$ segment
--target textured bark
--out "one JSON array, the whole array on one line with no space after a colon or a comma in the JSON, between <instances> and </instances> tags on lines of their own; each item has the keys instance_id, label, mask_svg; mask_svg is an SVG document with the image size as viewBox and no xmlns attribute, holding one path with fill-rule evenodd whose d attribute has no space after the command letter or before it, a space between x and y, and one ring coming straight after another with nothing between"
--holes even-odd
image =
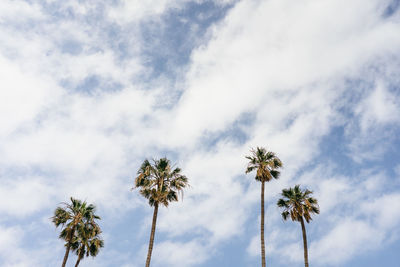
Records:
<instances>
[{"instance_id":1,"label":"textured bark","mask_svg":"<svg viewBox=\"0 0 400 267\"><path fill-rule=\"evenodd\" d=\"M302 216L300 222L301 223L302 231L303 241L304 251L304 255L305 267L309 267L308 258L308 253L307 242L306 231L304 221Z\"/></svg>"},{"instance_id":2,"label":"textured bark","mask_svg":"<svg viewBox=\"0 0 400 267\"><path fill-rule=\"evenodd\" d=\"M74 226L71 231L70 234L69 239L68 237L68 242L66 250L63 261L62 266L63 267L65 267L69 254L70 249L71 245L71 242L74 235L75 230L75 226Z\"/></svg>"},{"instance_id":3,"label":"textured bark","mask_svg":"<svg viewBox=\"0 0 400 267\"><path fill-rule=\"evenodd\" d=\"M78 266L82 257L79 255L77 261L75 265L75 267L79 267Z\"/></svg>"},{"instance_id":4,"label":"textured bark","mask_svg":"<svg viewBox=\"0 0 400 267\"><path fill-rule=\"evenodd\" d=\"M71 244L70 243L69 241L66 248L66 250L63 261L62 266L63 267L65 267L68 257L70 249Z\"/></svg>"},{"instance_id":5,"label":"textured bark","mask_svg":"<svg viewBox=\"0 0 400 267\"><path fill-rule=\"evenodd\" d=\"M265 250L264 231L264 191L265 183L266 182L262 181L261 192L261 251L262 263L262 267L265 267L266 265Z\"/></svg>"},{"instance_id":6,"label":"textured bark","mask_svg":"<svg viewBox=\"0 0 400 267\"><path fill-rule=\"evenodd\" d=\"M149 267L150 265L151 256L154 242L155 231L156 229L156 224L158 209L158 203L155 203L154 208L153 218L152 223L151 233L150 238L148 252L146 262L146 267Z\"/></svg>"}]
</instances>

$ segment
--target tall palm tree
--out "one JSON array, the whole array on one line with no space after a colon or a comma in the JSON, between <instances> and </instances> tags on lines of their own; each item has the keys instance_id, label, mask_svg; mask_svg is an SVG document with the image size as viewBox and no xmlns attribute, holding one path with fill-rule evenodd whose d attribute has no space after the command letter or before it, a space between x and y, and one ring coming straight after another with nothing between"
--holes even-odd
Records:
<instances>
[{"instance_id":1,"label":"tall palm tree","mask_svg":"<svg viewBox=\"0 0 400 267\"><path fill-rule=\"evenodd\" d=\"M249 161L246 171L246 174L256 170L256 174L255 179L261 183L261 253L262 267L266 266L265 252L264 229L264 200L265 182L269 182L273 179L278 179L280 175L280 171L278 169L282 167L282 163L280 159L272 152L268 151L262 147L258 147L255 149L251 149L251 155L246 157Z\"/></svg>"},{"instance_id":2,"label":"tall palm tree","mask_svg":"<svg viewBox=\"0 0 400 267\"><path fill-rule=\"evenodd\" d=\"M308 258L307 239L306 235L306 231L305 227L304 220L308 223L312 220L311 214L319 214L319 208L317 200L315 198L311 197L312 191L307 189L303 190L300 189L300 185L297 185L293 188L283 189L281 195L284 197L277 202L278 207L283 208L282 216L285 221L290 217L292 221L296 221L300 222L302 230L303 241L304 251L304 255L305 267L309 267Z\"/></svg>"},{"instance_id":3,"label":"tall palm tree","mask_svg":"<svg viewBox=\"0 0 400 267\"><path fill-rule=\"evenodd\" d=\"M150 267L150 263L154 240L157 217L159 205L168 206L171 201L178 201L178 193L183 194L183 189L189 185L187 177L181 174L181 168L173 168L170 161L166 158L162 158L158 160L153 160L152 164L146 158L137 172L137 176L135 180L135 187L140 189L139 193L148 200L150 206L154 207L153 217L150 237L147 257L146 262L146 267Z\"/></svg>"},{"instance_id":4,"label":"tall palm tree","mask_svg":"<svg viewBox=\"0 0 400 267\"><path fill-rule=\"evenodd\" d=\"M100 248L104 247L104 241L100 238L101 230L98 224L93 222L87 222L84 226L77 229L77 233L73 241L72 248L76 253L78 257L76 262L75 267L79 267L78 266L81 260L86 256L86 257L90 256L95 257L99 252Z\"/></svg>"},{"instance_id":5,"label":"tall palm tree","mask_svg":"<svg viewBox=\"0 0 400 267\"><path fill-rule=\"evenodd\" d=\"M69 254L72 245L73 245L76 234L78 230L84 227L86 223L92 222L96 219L100 219L100 217L94 214L95 212L95 206L91 204L87 206L87 203L71 197L71 204L66 203L62 203L64 207L57 207L54 213L54 217L51 217L52 221L55 225L57 227L61 225L62 229L59 238L65 240L65 244L66 250L61 267L65 267Z\"/></svg>"}]
</instances>

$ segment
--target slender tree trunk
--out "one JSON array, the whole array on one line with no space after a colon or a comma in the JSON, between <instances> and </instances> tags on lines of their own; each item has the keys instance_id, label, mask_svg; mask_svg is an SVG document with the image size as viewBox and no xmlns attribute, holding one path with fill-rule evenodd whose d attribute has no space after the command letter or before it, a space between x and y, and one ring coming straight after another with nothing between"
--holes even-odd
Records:
<instances>
[{"instance_id":1,"label":"slender tree trunk","mask_svg":"<svg viewBox=\"0 0 400 267\"><path fill-rule=\"evenodd\" d=\"M75 230L75 226L73 226L73 228L71 230L70 235L69 237L67 246L63 261L62 266L63 267L65 267L69 254L70 249L71 245L71 242L74 235Z\"/></svg>"},{"instance_id":2,"label":"slender tree trunk","mask_svg":"<svg viewBox=\"0 0 400 267\"><path fill-rule=\"evenodd\" d=\"M308 258L308 253L307 242L306 231L304 221L302 216L300 222L301 223L302 231L303 241L304 251L304 255L305 267L309 267Z\"/></svg>"},{"instance_id":3,"label":"slender tree trunk","mask_svg":"<svg viewBox=\"0 0 400 267\"><path fill-rule=\"evenodd\" d=\"M155 232L156 228L156 224L158 209L158 203L155 203L154 208L153 218L152 223L151 233L150 238L148 251L146 263L146 267L149 267L150 265L151 256L153 247Z\"/></svg>"},{"instance_id":4,"label":"slender tree trunk","mask_svg":"<svg viewBox=\"0 0 400 267\"><path fill-rule=\"evenodd\" d=\"M79 267L78 266L82 257L80 256L82 255L79 255L77 261L75 265L75 267Z\"/></svg>"},{"instance_id":5,"label":"slender tree trunk","mask_svg":"<svg viewBox=\"0 0 400 267\"><path fill-rule=\"evenodd\" d=\"M265 267L266 265L265 250L264 231L264 191L265 183L266 182L262 181L261 192L261 251L262 263L262 267Z\"/></svg>"},{"instance_id":6,"label":"slender tree trunk","mask_svg":"<svg viewBox=\"0 0 400 267\"><path fill-rule=\"evenodd\" d=\"M68 257L70 249L71 244L69 241L66 248L66 250L63 261L62 266L63 267L65 267Z\"/></svg>"}]
</instances>

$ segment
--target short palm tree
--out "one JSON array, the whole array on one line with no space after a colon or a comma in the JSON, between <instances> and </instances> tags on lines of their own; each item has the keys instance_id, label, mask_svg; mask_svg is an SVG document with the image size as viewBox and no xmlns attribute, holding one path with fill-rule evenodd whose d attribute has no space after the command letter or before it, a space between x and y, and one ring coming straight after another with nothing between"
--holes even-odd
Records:
<instances>
[{"instance_id":1,"label":"short palm tree","mask_svg":"<svg viewBox=\"0 0 400 267\"><path fill-rule=\"evenodd\" d=\"M95 257L99 252L100 248L104 247L104 241L100 238L101 230L98 224L93 222L87 222L84 226L77 229L75 237L73 241L72 248L76 253L78 258L76 262L75 267L77 267L82 259L86 256L86 257L90 256Z\"/></svg>"},{"instance_id":2,"label":"short palm tree","mask_svg":"<svg viewBox=\"0 0 400 267\"><path fill-rule=\"evenodd\" d=\"M162 158L158 160L153 160L152 164L146 159L142 164L137 173L137 176L135 180L135 188L139 188L139 193L148 200L150 206L154 207L153 217L150 238L146 263L146 267L150 267L150 263L154 240L157 217L159 205L168 206L171 201L178 201L178 193L183 194L183 189L189 185L187 177L181 174L181 168L173 168L170 161L166 158Z\"/></svg>"},{"instance_id":3,"label":"short palm tree","mask_svg":"<svg viewBox=\"0 0 400 267\"><path fill-rule=\"evenodd\" d=\"M304 251L304 255L305 267L309 267L308 258L307 239L306 235L306 231L305 227L304 220L308 223L312 220L311 214L319 214L319 208L317 200L311 196L313 192L307 189L301 190L299 185L297 185L293 188L283 189L281 195L284 197L277 202L278 207L283 208L282 216L285 221L290 217L292 221L296 221L300 222L302 230L303 241Z\"/></svg>"},{"instance_id":4,"label":"short palm tree","mask_svg":"<svg viewBox=\"0 0 400 267\"><path fill-rule=\"evenodd\" d=\"M251 155L246 157L249 161L246 171L246 174L256 170L256 174L255 179L261 183L261 253L262 267L266 266L265 252L264 229L264 200L265 182L269 182L273 179L278 179L280 175L280 171L278 169L282 167L282 163L280 159L272 152L268 151L262 147L258 147L255 149L251 149Z\"/></svg>"},{"instance_id":5,"label":"short palm tree","mask_svg":"<svg viewBox=\"0 0 400 267\"><path fill-rule=\"evenodd\" d=\"M71 204L67 203L62 203L64 207L57 207L52 218L51 218L56 227L61 225L62 229L59 238L65 240L65 244L66 250L61 267L65 267L69 254L71 248L73 244L77 234L78 229L84 228L86 224L92 222L93 224L95 220L101 218L95 214L95 206L91 204L89 205L85 202L75 199L71 197Z\"/></svg>"}]
</instances>

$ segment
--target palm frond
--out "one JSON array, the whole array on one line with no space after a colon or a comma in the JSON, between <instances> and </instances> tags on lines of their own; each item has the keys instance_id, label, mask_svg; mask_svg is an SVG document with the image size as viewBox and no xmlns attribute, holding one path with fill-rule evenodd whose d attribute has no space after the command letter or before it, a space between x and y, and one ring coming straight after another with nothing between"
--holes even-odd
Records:
<instances>
[{"instance_id":1,"label":"palm frond","mask_svg":"<svg viewBox=\"0 0 400 267\"><path fill-rule=\"evenodd\" d=\"M165 157L158 159L153 159L151 162L146 159L142 164L137 173L138 175L135 179L135 188L140 188L139 193L148 200L149 206L154 206L157 202L167 207L170 201L178 201L178 194L183 194L183 189L189 186L188 179L187 177L181 174L181 169L177 167L173 167L168 159Z\"/></svg>"},{"instance_id":2,"label":"palm frond","mask_svg":"<svg viewBox=\"0 0 400 267\"><path fill-rule=\"evenodd\" d=\"M282 163L280 159L276 156L274 152L268 151L262 147L258 147L255 149L251 149L250 152L252 154L244 157L249 160L245 173L247 174L255 170L256 170L256 174L255 179L262 182L267 182L273 179L278 179L280 175L279 167L280 168L282 167Z\"/></svg>"},{"instance_id":3,"label":"palm frond","mask_svg":"<svg viewBox=\"0 0 400 267\"><path fill-rule=\"evenodd\" d=\"M301 190L300 185L296 185L292 188L282 189L281 195L283 198L278 200L277 206L284 209L282 216L285 221L288 217L288 213L293 221L300 221L303 217L308 224L312 219L311 214L319 214L319 210L318 203L316 199L311 197L312 191L308 190L309 189Z\"/></svg>"}]
</instances>

